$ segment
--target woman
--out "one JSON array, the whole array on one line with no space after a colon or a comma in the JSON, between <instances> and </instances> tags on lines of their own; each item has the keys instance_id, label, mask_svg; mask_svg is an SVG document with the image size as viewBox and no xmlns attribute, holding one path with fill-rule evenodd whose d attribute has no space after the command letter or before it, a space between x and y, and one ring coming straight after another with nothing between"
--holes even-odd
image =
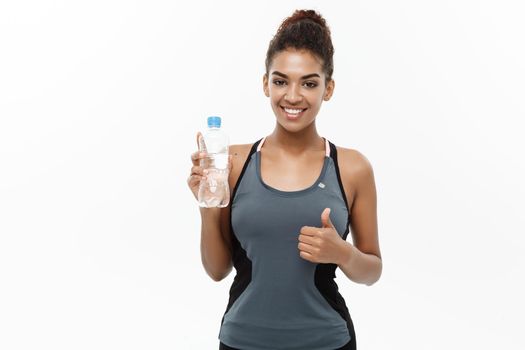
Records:
<instances>
[{"instance_id":1,"label":"woman","mask_svg":"<svg viewBox=\"0 0 525 350\"><path fill-rule=\"evenodd\" d=\"M216 281L220 281L230 273L233 264L237 272L230 290L230 298L222 320L219 335L221 349L255 350L260 349L356 349L356 337L350 313L334 279L337 266L351 281L368 285L375 283L381 275L382 265L377 232L376 193L372 167L366 158L356 150L338 147L317 133L316 118L323 101L329 101L334 91L333 68L333 49L329 30L324 19L313 10L298 10L283 22L269 45L263 82L264 93L269 98L276 120L274 132L252 144L230 146L230 177L231 201L227 208L200 208L202 220L201 237L201 256L206 272ZM199 184L206 175L198 165L201 155L197 152L192 155L193 167L188 183L196 198ZM346 241L351 226L353 245Z\"/></svg>"}]
</instances>

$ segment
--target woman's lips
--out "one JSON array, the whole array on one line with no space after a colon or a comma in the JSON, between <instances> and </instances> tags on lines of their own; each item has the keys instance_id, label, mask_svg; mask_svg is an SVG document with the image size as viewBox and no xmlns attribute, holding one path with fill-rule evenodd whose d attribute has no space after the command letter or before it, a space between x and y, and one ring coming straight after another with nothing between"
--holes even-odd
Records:
<instances>
[{"instance_id":1,"label":"woman's lips","mask_svg":"<svg viewBox=\"0 0 525 350\"><path fill-rule=\"evenodd\" d=\"M304 113L306 110L306 108L294 108L282 107L281 105L281 107L285 114L288 120L296 120L300 118Z\"/></svg>"}]
</instances>

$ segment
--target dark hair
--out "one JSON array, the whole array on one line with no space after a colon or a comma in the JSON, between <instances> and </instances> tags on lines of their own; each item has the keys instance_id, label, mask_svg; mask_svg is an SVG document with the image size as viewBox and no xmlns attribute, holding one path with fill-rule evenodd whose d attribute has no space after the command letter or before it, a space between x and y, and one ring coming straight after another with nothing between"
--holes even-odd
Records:
<instances>
[{"instance_id":1,"label":"dark hair","mask_svg":"<svg viewBox=\"0 0 525 350\"><path fill-rule=\"evenodd\" d=\"M265 64L266 64L266 74L268 75L270 66L275 55L284 50L291 48L299 50L306 49L322 60L323 70L326 76L326 81L331 80L333 72L333 57L334 49L332 44L330 31L325 20L320 14L313 10L296 10L292 15L283 21L274 37L270 42L267 52Z\"/></svg>"}]
</instances>

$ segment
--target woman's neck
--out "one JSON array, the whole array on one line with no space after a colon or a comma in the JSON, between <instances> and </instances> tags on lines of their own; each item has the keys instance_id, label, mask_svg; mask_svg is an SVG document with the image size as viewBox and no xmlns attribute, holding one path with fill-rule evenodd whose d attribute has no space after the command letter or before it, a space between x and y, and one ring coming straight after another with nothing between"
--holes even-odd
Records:
<instances>
[{"instance_id":1,"label":"woman's neck","mask_svg":"<svg viewBox=\"0 0 525 350\"><path fill-rule=\"evenodd\" d=\"M299 155L307 151L313 151L324 150L325 146L324 139L318 134L314 123L314 125L299 132L293 133L287 131L283 128L277 125L273 132L266 138L265 145L269 143L271 147L275 147L286 153Z\"/></svg>"}]
</instances>

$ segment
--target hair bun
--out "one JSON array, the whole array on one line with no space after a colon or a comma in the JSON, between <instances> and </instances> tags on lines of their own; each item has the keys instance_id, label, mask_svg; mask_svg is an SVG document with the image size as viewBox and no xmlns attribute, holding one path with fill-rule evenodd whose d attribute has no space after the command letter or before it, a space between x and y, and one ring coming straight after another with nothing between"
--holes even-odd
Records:
<instances>
[{"instance_id":1,"label":"hair bun","mask_svg":"<svg viewBox=\"0 0 525 350\"><path fill-rule=\"evenodd\" d=\"M289 49L306 50L322 60L322 68L326 76L326 81L331 80L333 72L333 59L334 49L332 44L330 30L325 20L319 13L314 10L303 9L297 10L289 17L282 22L270 43L267 51L265 64L266 68L266 74L268 74L274 56L279 52Z\"/></svg>"},{"instance_id":2,"label":"hair bun","mask_svg":"<svg viewBox=\"0 0 525 350\"><path fill-rule=\"evenodd\" d=\"M278 32L282 31L285 28L295 23L299 22L303 20L310 20L316 23L326 30L329 35L330 32L327 25L325 20L319 13L314 10L296 10L292 15L284 20L278 30Z\"/></svg>"}]
</instances>

